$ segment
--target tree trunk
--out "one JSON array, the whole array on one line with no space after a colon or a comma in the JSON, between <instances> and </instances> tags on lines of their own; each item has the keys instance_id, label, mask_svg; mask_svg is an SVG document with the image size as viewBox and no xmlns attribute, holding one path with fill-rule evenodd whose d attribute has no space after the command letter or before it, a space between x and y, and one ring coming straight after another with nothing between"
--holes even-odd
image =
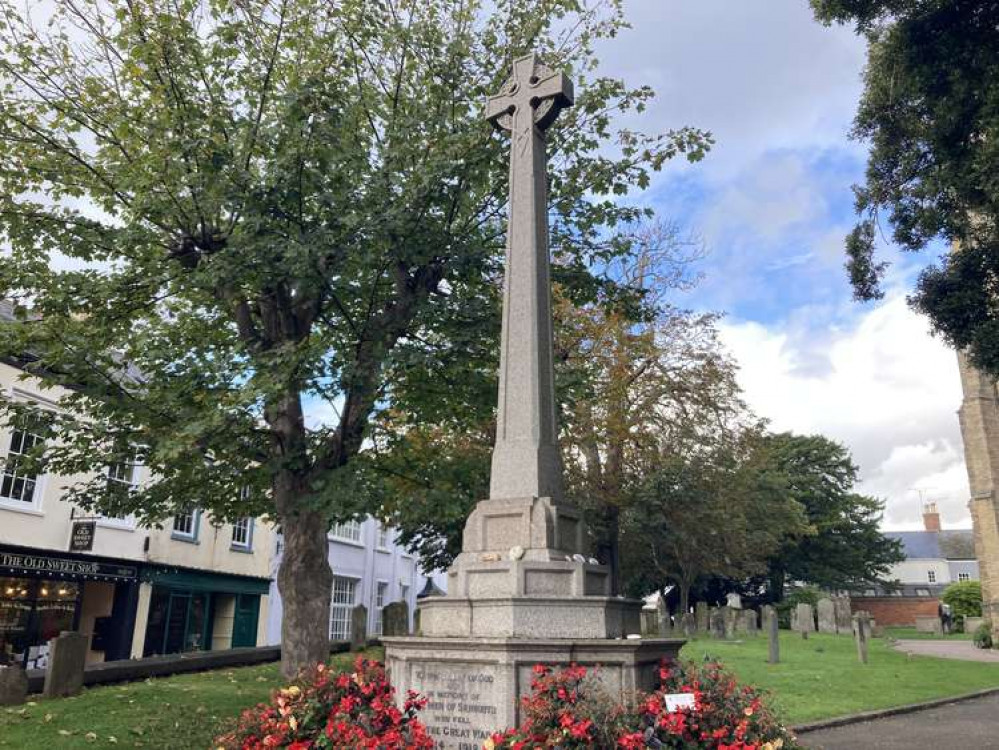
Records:
<instances>
[{"instance_id":1,"label":"tree trunk","mask_svg":"<svg viewBox=\"0 0 999 750\"><path fill-rule=\"evenodd\" d=\"M691 586L689 582L682 582L678 584L679 594L679 611L681 616L687 613L689 608L689 595Z\"/></svg>"},{"instance_id":2,"label":"tree trunk","mask_svg":"<svg viewBox=\"0 0 999 750\"><path fill-rule=\"evenodd\" d=\"M281 670L284 678L293 678L304 668L326 661L329 656L329 636L330 606L333 576L328 559L327 523L316 512L291 512L280 513L284 542L284 550L277 579L283 605L281 655ZM286 498L278 507L288 507L290 498Z\"/></svg>"},{"instance_id":3,"label":"tree trunk","mask_svg":"<svg viewBox=\"0 0 999 750\"><path fill-rule=\"evenodd\" d=\"M785 584L785 572L782 568L776 567L772 567L769 572L768 577L768 592L773 603L778 603L783 601Z\"/></svg>"},{"instance_id":4,"label":"tree trunk","mask_svg":"<svg viewBox=\"0 0 999 750\"><path fill-rule=\"evenodd\" d=\"M606 531L606 562L609 568L610 580L610 596L619 596L621 592L620 571L620 509L615 505L605 505L604 512Z\"/></svg>"}]
</instances>

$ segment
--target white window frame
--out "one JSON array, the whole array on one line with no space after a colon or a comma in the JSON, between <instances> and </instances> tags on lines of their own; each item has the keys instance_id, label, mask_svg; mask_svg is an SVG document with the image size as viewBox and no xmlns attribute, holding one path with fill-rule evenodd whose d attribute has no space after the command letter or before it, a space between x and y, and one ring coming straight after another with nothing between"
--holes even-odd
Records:
<instances>
[{"instance_id":1,"label":"white window frame","mask_svg":"<svg viewBox=\"0 0 999 750\"><path fill-rule=\"evenodd\" d=\"M6 496L0 494L0 507L7 509L33 514L42 514L42 500L44 495L46 474L42 473L32 476L31 480L21 479L32 482L31 501L25 501ZM12 451L15 433L19 432L28 434L43 442L40 436L21 429L14 424L6 424L4 431L6 441L3 457L0 461L0 490L7 475L7 463ZM12 475L15 482L18 475L16 469ZM21 445L23 449L23 438ZM32 447L37 444L33 442ZM18 453L14 455L24 455Z\"/></svg>"},{"instance_id":2,"label":"white window frame","mask_svg":"<svg viewBox=\"0 0 999 750\"><path fill-rule=\"evenodd\" d=\"M400 581L400 601L404 601L407 605L409 604L410 584Z\"/></svg>"},{"instance_id":3,"label":"white window frame","mask_svg":"<svg viewBox=\"0 0 999 750\"><path fill-rule=\"evenodd\" d=\"M139 487L142 465L137 459L130 462L117 462L104 468L108 487L113 483L117 483L127 486L129 493L133 492ZM120 517L116 517L100 514L97 518L98 526L122 529L132 531L136 530L136 523L134 515L130 514ZM127 481L112 475L112 468L123 465L131 466L131 477Z\"/></svg>"},{"instance_id":4,"label":"white window frame","mask_svg":"<svg viewBox=\"0 0 999 750\"><path fill-rule=\"evenodd\" d=\"M236 520L231 525L231 548L242 551L251 551L252 547L254 520L252 516L246 516ZM237 540L237 531L243 528L244 538L240 541Z\"/></svg>"},{"instance_id":5,"label":"white window frame","mask_svg":"<svg viewBox=\"0 0 999 750\"><path fill-rule=\"evenodd\" d=\"M927 570L927 577L928 583L933 584L937 583L937 578L935 570Z\"/></svg>"},{"instance_id":6,"label":"white window frame","mask_svg":"<svg viewBox=\"0 0 999 750\"><path fill-rule=\"evenodd\" d=\"M351 636L353 610L356 605L357 601L359 579L354 577L334 575L331 592L330 620L328 629L330 640L349 640Z\"/></svg>"},{"instance_id":7,"label":"white window frame","mask_svg":"<svg viewBox=\"0 0 999 750\"><path fill-rule=\"evenodd\" d=\"M390 541L389 537L391 529L379 522L376 546L379 551L390 551Z\"/></svg>"},{"instance_id":8,"label":"white window frame","mask_svg":"<svg viewBox=\"0 0 999 750\"><path fill-rule=\"evenodd\" d=\"M359 546L363 546L362 535L362 525L360 521L353 520L341 523L334 524L329 533L330 538L337 541Z\"/></svg>"},{"instance_id":9,"label":"white window frame","mask_svg":"<svg viewBox=\"0 0 999 750\"><path fill-rule=\"evenodd\" d=\"M387 603L389 587L389 582L385 580L377 580L375 585L374 598L374 613L373 634L381 636L383 627L383 609Z\"/></svg>"},{"instance_id":10,"label":"white window frame","mask_svg":"<svg viewBox=\"0 0 999 750\"><path fill-rule=\"evenodd\" d=\"M198 509L191 509L187 514L175 514L172 519L171 534L172 539L188 542L196 542L199 534L200 518L200 513ZM177 519L183 515L191 515L191 528L189 532L182 531L177 529Z\"/></svg>"}]
</instances>

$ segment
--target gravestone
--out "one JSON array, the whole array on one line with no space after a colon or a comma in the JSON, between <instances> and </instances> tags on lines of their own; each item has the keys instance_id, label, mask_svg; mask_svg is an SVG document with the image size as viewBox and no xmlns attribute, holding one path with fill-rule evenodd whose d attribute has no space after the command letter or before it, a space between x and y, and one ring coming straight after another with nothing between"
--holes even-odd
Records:
<instances>
[{"instance_id":1,"label":"gravestone","mask_svg":"<svg viewBox=\"0 0 999 750\"><path fill-rule=\"evenodd\" d=\"M742 631L751 636L756 636L759 630L758 615L756 611L751 609L741 611Z\"/></svg>"},{"instance_id":2,"label":"gravestone","mask_svg":"<svg viewBox=\"0 0 999 750\"><path fill-rule=\"evenodd\" d=\"M657 606L656 610L657 616L657 631L659 636L667 637L671 635L672 631L672 622L669 610L664 597L660 595L657 599Z\"/></svg>"},{"instance_id":3,"label":"gravestone","mask_svg":"<svg viewBox=\"0 0 999 750\"><path fill-rule=\"evenodd\" d=\"M835 634L837 631L834 602L828 598L822 598L817 603L818 631L822 633Z\"/></svg>"},{"instance_id":4,"label":"gravestone","mask_svg":"<svg viewBox=\"0 0 999 750\"><path fill-rule=\"evenodd\" d=\"M935 615L931 616L915 616L915 625L917 632L930 633L930 634L943 635L943 627L940 617Z\"/></svg>"},{"instance_id":5,"label":"gravestone","mask_svg":"<svg viewBox=\"0 0 999 750\"><path fill-rule=\"evenodd\" d=\"M501 326L497 419L488 498L479 502L465 523L462 549L448 573L447 594L421 600L421 637L385 637L387 667L400 702L414 689L430 701L421 716L438 748L449 750L478 747L496 731L520 723L520 697L529 691L533 665L600 664L603 686L613 699L657 687L660 662L676 658L682 639L642 639L639 635L641 602L622 598L607 566L589 556L587 531L580 511L565 500L557 428L554 383L545 131L573 100L571 83L530 54L514 61L512 75L499 94L488 99L485 119L511 135L508 226Z\"/></svg>"},{"instance_id":6,"label":"gravestone","mask_svg":"<svg viewBox=\"0 0 999 750\"><path fill-rule=\"evenodd\" d=\"M814 618L812 606L807 603L800 603L796 605L793 618L792 628L806 637L810 633L814 632L815 628Z\"/></svg>"},{"instance_id":7,"label":"gravestone","mask_svg":"<svg viewBox=\"0 0 999 750\"><path fill-rule=\"evenodd\" d=\"M696 623L697 631L702 634L708 634L709 628L709 607L707 603L708 602L700 601L696 603L695 608Z\"/></svg>"},{"instance_id":8,"label":"gravestone","mask_svg":"<svg viewBox=\"0 0 999 750\"><path fill-rule=\"evenodd\" d=\"M382 630L383 636L405 636L410 635L409 626L409 608L405 601L398 601L389 604L383 609L382 618Z\"/></svg>"},{"instance_id":9,"label":"gravestone","mask_svg":"<svg viewBox=\"0 0 999 750\"><path fill-rule=\"evenodd\" d=\"M0 665L0 706L22 705L26 700L28 689L28 681L25 671L18 665Z\"/></svg>"},{"instance_id":10,"label":"gravestone","mask_svg":"<svg viewBox=\"0 0 999 750\"><path fill-rule=\"evenodd\" d=\"M736 633L740 635L748 635L748 624L745 616L749 610L743 610L739 609L734 611L734 628Z\"/></svg>"},{"instance_id":11,"label":"gravestone","mask_svg":"<svg viewBox=\"0 0 999 750\"><path fill-rule=\"evenodd\" d=\"M854 635L856 642L858 657L859 661L863 664L868 664L868 643L870 636L870 617L868 613L864 612L860 612L853 616L854 630Z\"/></svg>"},{"instance_id":12,"label":"gravestone","mask_svg":"<svg viewBox=\"0 0 999 750\"><path fill-rule=\"evenodd\" d=\"M741 596L737 593L730 593L726 595L726 606L733 609L742 609L742 605Z\"/></svg>"},{"instance_id":13,"label":"gravestone","mask_svg":"<svg viewBox=\"0 0 999 750\"><path fill-rule=\"evenodd\" d=\"M75 631L65 631L49 642L49 657L44 679L43 695L48 698L66 697L76 695L82 689L86 657L90 640L89 636Z\"/></svg>"},{"instance_id":14,"label":"gravestone","mask_svg":"<svg viewBox=\"0 0 999 750\"><path fill-rule=\"evenodd\" d=\"M709 609L709 623L710 635L712 638L721 640L725 638L725 614L722 608L713 607Z\"/></svg>"},{"instance_id":15,"label":"gravestone","mask_svg":"<svg viewBox=\"0 0 999 750\"><path fill-rule=\"evenodd\" d=\"M685 638L693 638L697 632L697 625L695 615L689 612L685 612L681 617L680 626L682 633Z\"/></svg>"},{"instance_id":16,"label":"gravestone","mask_svg":"<svg viewBox=\"0 0 999 750\"><path fill-rule=\"evenodd\" d=\"M724 637L729 640L736 639L737 624L739 619L739 610L733 609L727 606L721 607L724 617Z\"/></svg>"},{"instance_id":17,"label":"gravestone","mask_svg":"<svg viewBox=\"0 0 999 750\"><path fill-rule=\"evenodd\" d=\"M768 639L768 663L775 664L779 663L779 619L775 608L770 605L766 605L762 608L761 613L763 628L767 635Z\"/></svg>"},{"instance_id":18,"label":"gravestone","mask_svg":"<svg viewBox=\"0 0 999 750\"><path fill-rule=\"evenodd\" d=\"M367 606L360 604L354 607L351 614L350 648L354 651L361 650L366 647L367 639Z\"/></svg>"},{"instance_id":19,"label":"gravestone","mask_svg":"<svg viewBox=\"0 0 999 750\"><path fill-rule=\"evenodd\" d=\"M984 623L984 618L982 617L965 616L963 623L964 633L969 634L974 634L977 629Z\"/></svg>"},{"instance_id":20,"label":"gravestone","mask_svg":"<svg viewBox=\"0 0 999 750\"><path fill-rule=\"evenodd\" d=\"M851 602L849 596L838 596L833 598L837 633L842 634L852 634L852 615Z\"/></svg>"}]
</instances>

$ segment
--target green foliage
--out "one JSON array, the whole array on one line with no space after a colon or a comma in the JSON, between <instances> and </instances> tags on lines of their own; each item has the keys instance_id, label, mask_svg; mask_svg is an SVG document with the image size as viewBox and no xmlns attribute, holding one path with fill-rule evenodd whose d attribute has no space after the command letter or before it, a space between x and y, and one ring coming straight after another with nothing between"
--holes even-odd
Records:
<instances>
[{"instance_id":1,"label":"green foliage","mask_svg":"<svg viewBox=\"0 0 999 750\"><path fill-rule=\"evenodd\" d=\"M894 564L904 559L900 544L883 536L879 529L883 507L883 502L851 491L858 473L845 446L822 436L804 436L782 433L768 437L768 460L774 472L784 480L790 495L804 510L812 533L786 540L769 560L768 573L771 598L782 599L785 581L798 581L829 590L850 589L880 582Z\"/></svg>"},{"instance_id":2,"label":"green foliage","mask_svg":"<svg viewBox=\"0 0 999 750\"><path fill-rule=\"evenodd\" d=\"M876 242L886 222L892 228L891 238L905 250L916 251L936 246L935 240L959 243L960 249L923 272L911 302L929 316L935 329L953 346L968 350L974 364L999 376L999 329L993 312L992 287L999 257L999 182L994 178L999 157L999 6L993 3L938 2L934 0L810 0L817 18L824 23L853 23L869 44L864 91L854 123L853 136L871 144L865 184L854 188L860 222L847 239L848 268L857 298L870 299L881 296L880 284L888 265L876 257Z\"/></svg>"},{"instance_id":3,"label":"green foliage","mask_svg":"<svg viewBox=\"0 0 999 750\"><path fill-rule=\"evenodd\" d=\"M584 8L573 0L515 1L494 15L487 3L264 0L113 5L59 0L27 14L18 2L0 0L0 241L10 250L0 261L0 296L16 300L24 324L2 326L0 343L7 354L32 353L26 368L47 383L71 386L45 458L51 471L77 476L139 451L154 481L120 503L144 521L155 521L193 503L228 518L254 511L340 518L377 509L383 476L376 452L361 451L378 414L398 408L414 423L449 418L481 423L490 413L495 365L508 144L481 117L482 103L507 77L510 59L533 48L579 83L577 102L551 133L553 250L561 260L554 272L571 296L583 299L631 294L600 273L602 266L631 252L627 244L608 242L605 229L645 214L619 198L679 153L698 160L710 144L710 136L690 128L651 135L615 130L615 115L642 110L654 92L596 75L593 45L624 25L617 2ZM88 508L109 504L98 480L71 486L68 499ZM599 148L612 138L622 147L613 158ZM328 415L319 424L302 413Z\"/></svg>"},{"instance_id":4,"label":"green foliage","mask_svg":"<svg viewBox=\"0 0 999 750\"><path fill-rule=\"evenodd\" d=\"M950 605L952 614L955 619L961 617L980 617L982 613L982 594L980 581L969 580L952 583L946 587L940 598L943 603Z\"/></svg>"},{"instance_id":5,"label":"green foliage","mask_svg":"<svg viewBox=\"0 0 999 750\"><path fill-rule=\"evenodd\" d=\"M993 648L993 641L991 629L991 625L987 622L981 624L976 630L973 636L974 645L978 648L983 649L989 649Z\"/></svg>"},{"instance_id":6,"label":"green foliage","mask_svg":"<svg viewBox=\"0 0 999 750\"><path fill-rule=\"evenodd\" d=\"M780 628L791 628L791 613L799 603L806 603L815 608L819 600L824 595L821 590L813 586L803 586L792 589L776 606Z\"/></svg>"}]
</instances>

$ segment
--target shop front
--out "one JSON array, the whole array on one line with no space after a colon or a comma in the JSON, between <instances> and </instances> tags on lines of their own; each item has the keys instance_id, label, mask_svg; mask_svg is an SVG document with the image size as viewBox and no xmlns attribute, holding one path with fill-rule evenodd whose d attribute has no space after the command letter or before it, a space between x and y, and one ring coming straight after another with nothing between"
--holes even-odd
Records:
<instances>
[{"instance_id":1,"label":"shop front","mask_svg":"<svg viewBox=\"0 0 999 750\"><path fill-rule=\"evenodd\" d=\"M134 565L79 555L52 555L11 547L0 547L0 664L13 663L29 668L43 668L47 665L48 642L62 631L77 630L91 635L91 647L88 661L126 658L130 650L138 586L138 568Z\"/></svg>"},{"instance_id":2,"label":"shop front","mask_svg":"<svg viewBox=\"0 0 999 750\"><path fill-rule=\"evenodd\" d=\"M214 650L256 646L262 598L266 599L270 580L163 567L149 566L142 571L142 581L152 586L142 655L147 656L205 650Z\"/></svg>"}]
</instances>

